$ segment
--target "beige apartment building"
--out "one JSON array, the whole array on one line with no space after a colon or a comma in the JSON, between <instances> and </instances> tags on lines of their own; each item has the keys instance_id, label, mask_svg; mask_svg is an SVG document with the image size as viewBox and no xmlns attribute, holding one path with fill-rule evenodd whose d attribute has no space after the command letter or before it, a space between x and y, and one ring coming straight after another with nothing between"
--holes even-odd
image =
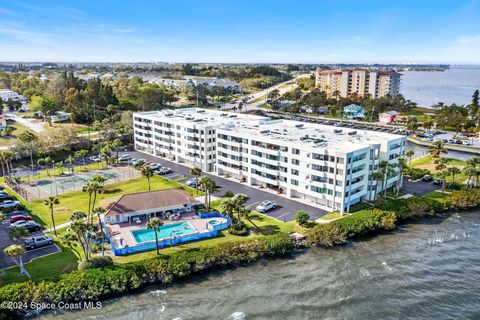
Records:
<instances>
[{"instance_id":1,"label":"beige apartment building","mask_svg":"<svg viewBox=\"0 0 480 320\"><path fill-rule=\"evenodd\" d=\"M394 97L400 93L400 80L401 74L393 71L385 71L362 69L352 69L322 70L317 68L316 73L316 86L326 93L328 97L347 97L355 95L362 97L369 94L372 99L389 95Z\"/></svg>"}]
</instances>

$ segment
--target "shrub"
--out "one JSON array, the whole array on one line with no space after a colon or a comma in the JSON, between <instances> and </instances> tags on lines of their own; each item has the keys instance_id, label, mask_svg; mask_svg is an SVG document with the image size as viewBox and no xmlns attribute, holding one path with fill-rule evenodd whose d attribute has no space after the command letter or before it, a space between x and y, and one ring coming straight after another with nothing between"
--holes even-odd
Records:
<instances>
[{"instance_id":1,"label":"shrub","mask_svg":"<svg viewBox=\"0 0 480 320\"><path fill-rule=\"evenodd\" d=\"M410 176L413 180L419 179L426 175L431 175L431 173L430 171L426 169L423 169L417 168L408 167L404 169L404 173L406 176Z\"/></svg>"},{"instance_id":2,"label":"shrub","mask_svg":"<svg viewBox=\"0 0 480 320\"><path fill-rule=\"evenodd\" d=\"M298 224L302 226L304 226L308 224L310 217L308 213L304 211L297 211L295 215L295 219Z\"/></svg>"},{"instance_id":3,"label":"shrub","mask_svg":"<svg viewBox=\"0 0 480 320\"><path fill-rule=\"evenodd\" d=\"M138 288L154 283L169 284L177 279L184 278L192 274L206 271L215 268L223 268L245 263L249 263L265 257L288 255L296 248L295 242L287 235L279 234L266 237L261 237L240 241L223 243L210 247L180 251L168 256L161 256L120 265L114 265L92 269L79 270L63 275L60 279L55 281L51 280L39 282L28 281L6 285L0 288L0 301L11 301L22 302L29 306L31 302L42 303L93 301L125 293ZM0 318L18 318L30 310L16 310L0 309Z\"/></svg>"},{"instance_id":4,"label":"shrub","mask_svg":"<svg viewBox=\"0 0 480 320\"><path fill-rule=\"evenodd\" d=\"M247 227L244 223L240 229L237 229L234 225L233 227L229 229L229 233L233 235L242 236L243 236L247 235L249 231L248 227Z\"/></svg>"},{"instance_id":5,"label":"shrub","mask_svg":"<svg viewBox=\"0 0 480 320\"><path fill-rule=\"evenodd\" d=\"M226 191L224 197L230 198L234 196L234 193L233 192L229 190L230 191Z\"/></svg>"},{"instance_id":6,"label":"shrub","mask_svg":"<svg viewBox=\"0 0 480 320\"><path fill-rule=\"evenodd\" d=\"M113 261L111 257L107 256L100 256L98 257L92 257L91 259L82 261L79 263L78 268L79 270L83 270L106 267L113 265Z\"/></svg>"},{"instance_id":7,"label":"shrub","mask_svg":"<svg viewBox=\"0 0 480 320\"><path fill-rule=\"evenodd\" d=\"M449 189L454 190L462 190L464 186L461 183L457 182L452 182L447 185L448 190Z\"/></svg>"},{"instance_id":8,"label":"shrub","mask_svg":"<svg viewBox=\"0 0 480 320\"><path fill-rule=\"evenodd\" d=\"M330 222L329 224L319 224L315 226L315 227L308 231L307 236L307 244L325 247L330 247L336 244L340 244L346 242L346 234L344 230L339 226Z\"/></svg>"}]
</instances>

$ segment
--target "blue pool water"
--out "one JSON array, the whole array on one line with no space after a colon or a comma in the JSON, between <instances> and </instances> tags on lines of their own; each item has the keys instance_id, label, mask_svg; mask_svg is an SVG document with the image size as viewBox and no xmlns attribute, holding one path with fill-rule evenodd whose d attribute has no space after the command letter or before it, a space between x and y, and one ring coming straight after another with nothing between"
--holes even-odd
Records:
<instances>
[{"instance_id":1,"label":"blue pool water","mask_svg":"<svg viewBox=\"0 0 480 320\"><path fill-rule=\"evenodd\" d=\"M196 231L191 225L190 223L186 222L181 222L179 223L170 224L161 226L158 235L158 239L167 238L173 236L180 236L193 233ZM155 241L155 231L152 229L143 229L139 230L135 230L131 231L134 238L137 243L149 242L150 241Z\"/></svg>"}]
</instances>

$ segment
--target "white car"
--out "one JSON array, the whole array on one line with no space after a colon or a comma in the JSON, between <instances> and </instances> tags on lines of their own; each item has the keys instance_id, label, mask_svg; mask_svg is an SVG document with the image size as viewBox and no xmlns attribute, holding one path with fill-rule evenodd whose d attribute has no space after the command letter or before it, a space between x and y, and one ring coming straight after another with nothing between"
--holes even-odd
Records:
<instances>
[{"instance_id":1,"label":"white car","mask_svg":"<svg viewBox=\"0 0 480 320\"><path fill-rule=\"evenodd\" d=\"M168 167L161 167L154 172L160 175L168 174L168 173L172 172L172 169Z\"/></svg>"},{"instance_id":2,"label":"white car","mask_svg":"<svg viewBox=\"0 0 480 320\"><path fill-rule=\"evenodd\" d=\"M89 160L93 162L100 162L102 161L100 157L98 156L93 156L89 157Z\"/></svg>"},{"instance_id":3,"label":"white car","mask_svg":"<svg viewBox=\"0 0 480 320\"><path fill-rule=\"evenodd\" d=\"M185 182L185 186L186 184L187 186L195 188L197 186L197 182L198 184L197 178L191 178Z\"/></svg>"},{"instance_id":4,"label":"white car","mask_svg":"<svg viewBox=\"0 0 480 320\"><path fill-rule=\"evenodd\" d=\"M128 162L131 158L131 156L126 154L124 155L119 156L118 160L121 162Z\"/></svg>"},{"instance_id":5,"label":"white car","mask_svg":"<svg viewBox=\"0 0 480 320\"><path fill-rule=\"evenodd\" d=\"M160 164L156 163L153 163L148 165L151 170L157 170L161 168Z\"/></svg>"},{"instance_id":6,"label":"white car","mask_svg":"<svg viewBox=\"0 0 480 320\"><path fill-rule=\"evenodd\" d=\"M21 204L20 203L19 201L11 200L6 200L0 204L0 209L2 210L8 208L14 208Z\"/></svg>"},{"instance_id":7,"label":"white car","mask_svg":"<svg viewBox=\"0 0 480 320\"><path fill-rule=\"evenodd\" d=\"M277 204L276 203L269 200L264 200L266 201L262 201L256 208L256 211L262 213L272 210L275 208L276 208Z\"/></svg>"}]
</instances>

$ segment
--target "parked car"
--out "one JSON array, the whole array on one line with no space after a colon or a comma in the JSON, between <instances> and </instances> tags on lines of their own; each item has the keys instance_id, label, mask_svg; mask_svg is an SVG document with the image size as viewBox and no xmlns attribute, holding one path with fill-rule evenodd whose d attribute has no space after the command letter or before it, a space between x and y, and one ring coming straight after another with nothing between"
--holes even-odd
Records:
<instances>
[{"instance_id":1,"label":"parked car","mask_svg":"<svg viewBox=\"0 0 480 320\"><path fill-rule=\"evenodd\" d=\"M102 161L100 157L98 156L90 156L88 159L93 162L100 162Z\"/></svg>"},{"instance_id":2,"label":"parked car","mask_svg":"<svg viewBox=\"0 0 480 320\"><path fill-rule=\"evenodd\" d=\"M186 185L190 187L196 188L198 183L197 178L191 178L185 182L185 186Z\"/></svg>"},{"instance_id":3,"label":"parked car","mask_svg":"<svg viewBox=\"0 0 480 320\"><path fill-rule=\"evenodd\" d=\"M13 200L13 197L4 192L0 193L0 201Z\"/></svg>"},{"instance_id":4,"label":"parked car","mask_svg":"<svg viewBox=\"0 0 480 320\"><path fill-rule=\"evenodd\" d=\"M20 206L20 202L15 200L6 200L1 203L0 204L0 210L3 210L9 208L16 208L19 204Z\"/></svg>"},{"instance_id":5,"label":"parked car","mask_svg":"<svg viewBox=\"0 0 480 320\"><path fill-rule=\"evenodd\" d=\"M133 166L139 166L145 164L146 160L144 159L135 159L132 163Z\"/></svg>"},{"instance_id":6,"label":"parked car","mask_svg":"<svg viewBox=\"0 0 480 320\"><path fill-rule=\"evenodd\" d=\"M471 141L467 140L463 140L462 143L464 145L471 145Z\"/></svg>"},{"instance_id":7,"label":"parked car","mask_svg":"<svg viewBox=\"0 0 480 320\"><path fill-rule=\"evenodd\" d=\"M123 154L125 155L120 155L118 159L119 162L128 162L131 158L131 156L127 154Z\"/></svg>"},{"instance_id":8,"label":"parked car","mask_svg":"<svg viewBox=\"0 0 480 320\"><path fill-rule=\"evenodd\" d=\"M428 182L432 181L432 179L433 179L431 175L424 175L422 178L423 181Z\"/></svg>"},{"instance_id":9,"label":"parked car","mask_svg":"<svg viewBox=\"0 0 480 320\"><path fill-rule=\"evenodd\" d=\"M160 174L167 174L173 171L171 168L167 167L161 167L156 171L159 171Z\"/></svg>"},{"instance_id":10,"label":"parked car","mask_svg":"<svg viewBox=\"0 0 480 320\"><path fill-rule=\"evenodd\" d=\"M264 200L256 207L256 211L262 213L267 212L276 208L277 204L276 203L269 200Z\"/></svg>"},{"instance_id":11,"label":"parked car","mask_svg":"<svg viewBox=\"0 0 480 320\"><path fill-rule=\"evenodd\" d=\"M19 227L23 227L29 231L29 232L42 230L41 229L41 225L33 221L18 221L10 225L10 228Z\"/></svg>"},{"instance_id":12,"label":"parked car","mask_svg":"<svg viewBox=\"0 0 480 320\"><path fill-rule=\"evenodd\" d=\"M157 170L161 168L160 164L156 163L152 163L148 165L149 168L153 170Z\"/></svg>"},{"instance_id":13,"label":"parked car","mask_svg":"<svg viewBox=\"0 0 480 320\"><path fill-rule=\"evenodd\" d=\"M242 197L246 200L250 199L249 198L246 194L241 193L237 193L239 194L236 194L230 199L234 200L238 199L236 198Z\"/></svg>"},{"instance_id":14,"label":"parked car","mask_svg":"<svg viewBox=\"0 0 480 320\"><path fill-rule=\"evenodd\" d=\"M442 179L434 179L432 183L436 185L443 185L444 180Z\"/></svg>"},{"instance_id":15,"label":"parked car","mask_svg":"<svg viewBox=\"0 0 480 320\"><path fill-rule=\"evenodd\" d=\"M23 221L32 220L32 217L28 215L15 214L17 215L12 215L9 220L10 224L14 223L18 221Z\"/></svg>"},{"instance_id":16,"label":"parked car","mask_svg":"<svg viewBox=\"0 0 480 320\"><path fill-rule=\"evenodd\" d=\"M43 235L41 236L33 237L29 239L25 240L25 242L24 244L27 249L33 249L53 244L53 238L49 236Z\"/></svg>"}]
</instances>

